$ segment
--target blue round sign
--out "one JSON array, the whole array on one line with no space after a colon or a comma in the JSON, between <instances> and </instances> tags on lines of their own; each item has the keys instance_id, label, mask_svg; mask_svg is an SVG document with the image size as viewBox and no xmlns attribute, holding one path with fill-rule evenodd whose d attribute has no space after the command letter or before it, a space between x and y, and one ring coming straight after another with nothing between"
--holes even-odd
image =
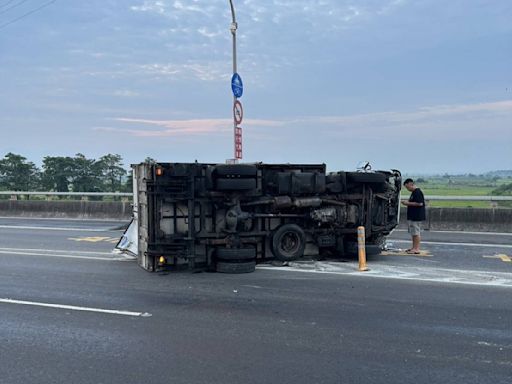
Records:
<instances>
[{"instance_id":1,"label":"blue round sign","mask_svg":"<svg viewBox=\"0 0 512 384\"><path fill-rule=\"evenodd\" d=\"M232 89L233 93L236 98L240 98L243 94L243 83L241 78L239 74L238 73L234 73L232 77L231 84Z\"/></svg>"}]
</instances>

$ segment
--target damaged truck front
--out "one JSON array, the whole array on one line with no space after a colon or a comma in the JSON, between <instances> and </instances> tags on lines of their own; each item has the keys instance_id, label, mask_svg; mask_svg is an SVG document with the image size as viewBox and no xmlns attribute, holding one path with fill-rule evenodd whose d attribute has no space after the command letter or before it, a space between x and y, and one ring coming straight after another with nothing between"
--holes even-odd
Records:
<instances>
[{"instance_id":1,"label":"damaged truck front","mask_svg":"<svg viewBox=\"0 0 512 384\"><path fill-rule=\"evenodd\" d=\"M398 224L401 176L399 171L326 172L326 165L276 164L262 164L142 163L134 166L134 201L135 221L138 244L136 249L139 264L148 271L168 269L214 270L226 273L242 273L254 271L256 264L272 260L290 261L299 259L305 255L324 255L335 257L357 253L357 226L365 226L367 254L379 253L386 237Z\"/></svg>"}]
</instances>

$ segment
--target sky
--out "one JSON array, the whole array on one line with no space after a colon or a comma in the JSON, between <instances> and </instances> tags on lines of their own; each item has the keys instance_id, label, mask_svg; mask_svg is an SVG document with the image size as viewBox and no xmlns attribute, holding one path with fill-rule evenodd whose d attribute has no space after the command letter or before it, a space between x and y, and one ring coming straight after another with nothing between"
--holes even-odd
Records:
<instances>
[{"instance_id":1,"label":"sky","mask_svg":"<svg viewBox=\"0 0 512 384\"><path fill-rule=\"evenodd\" d=\"M329 170L353 170L360 161L370 161L374 169L399 169L408 174L447 173L480 173L500 169L512 169L512 0L234 0L238 24L238 71L244 81L243 162L326 163ZM39 165L44 156L72 156L78 152L95 159L109 153L121 154L126 167L150 157L162 162L222 162L233 157L232 74L231 15L228 0L0 0L0 157L9 152L20 154Z\"/></svg>"}]
</instances>

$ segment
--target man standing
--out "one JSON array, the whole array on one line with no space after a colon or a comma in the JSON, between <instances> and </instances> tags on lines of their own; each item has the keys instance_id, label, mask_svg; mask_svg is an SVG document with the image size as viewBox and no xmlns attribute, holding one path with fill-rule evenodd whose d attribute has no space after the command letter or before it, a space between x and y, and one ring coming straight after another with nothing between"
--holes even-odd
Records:
<instances>
[{"instance_id":1,"label":"man standing","mask_svg":"<svg viewBox=\"0 0 512 384\"><path fill-rule=\"evenodd\" d=\"M412 237L412 248L407 250L406 252L412 254L420 254L421 230L421 222L426 220L424 195L420 189L414 183L413 179L407 178L404 183L405 188L411 193L409 200L402 201L403 205L407 206L407 212L408 230Z\"/></svg>"}]
</instances>

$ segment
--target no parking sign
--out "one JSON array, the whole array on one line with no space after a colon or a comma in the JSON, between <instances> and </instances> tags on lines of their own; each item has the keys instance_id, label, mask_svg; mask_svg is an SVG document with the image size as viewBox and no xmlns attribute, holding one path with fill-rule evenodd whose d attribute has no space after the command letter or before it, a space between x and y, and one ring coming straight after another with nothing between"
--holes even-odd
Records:
<instances>
[{"instance_id":1,"label":"no parking sign","mask_svg":"<svg viewBox=\"0 0 512 384\"><path fill-rule=\"evenodd\" d=\"M243 119L243 109L242 105L240 101L236 100L234 104L233 110L234 120L236 124L236 125L240 125L242 123Z\"/></svg>"}]
</instances>

